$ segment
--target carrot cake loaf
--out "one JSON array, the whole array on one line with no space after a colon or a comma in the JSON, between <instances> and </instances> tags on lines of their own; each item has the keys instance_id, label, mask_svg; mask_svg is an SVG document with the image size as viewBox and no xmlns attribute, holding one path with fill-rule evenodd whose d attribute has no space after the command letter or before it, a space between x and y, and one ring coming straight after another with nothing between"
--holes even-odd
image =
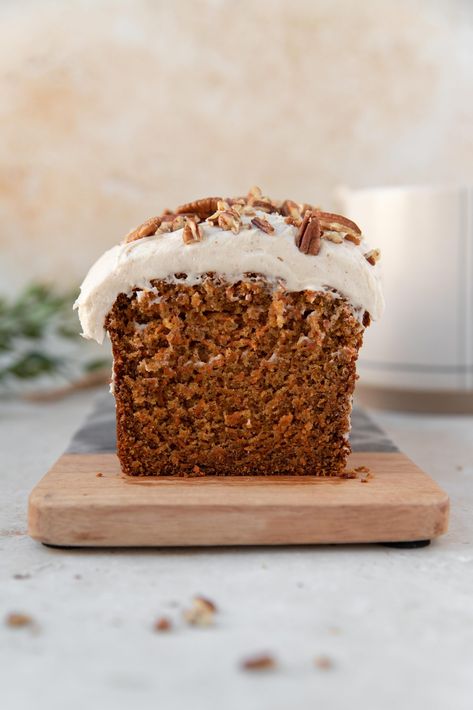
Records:
<instances>
[{"instance_id":1,"label":"carrot cake loaf","mask_svg":"<svg viewBox=\"0 0 473 710\"><path fill-rule=\"evenodd\" d=\"M289 200L274 202L254 187L246 197L199 199L152 218L128 234L123 242L109 250L94 264L83 282L77 304L84 336L102 342L106 330L113 347L113 389L116 401L117 449L123 471L129 475L336 475L344 469L350 449L348 438L357 359L365 328L383 312L383 303L378 264L379 252L368 248L357 225L345 217Z\"/></svg>"}]
</instances>

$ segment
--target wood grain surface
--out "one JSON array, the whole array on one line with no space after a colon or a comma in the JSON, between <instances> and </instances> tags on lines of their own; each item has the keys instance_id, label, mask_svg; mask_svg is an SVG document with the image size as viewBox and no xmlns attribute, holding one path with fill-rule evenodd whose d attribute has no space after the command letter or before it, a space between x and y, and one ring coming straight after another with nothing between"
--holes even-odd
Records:
<instances>
[{"instance_id":1,"label":"wood grain surface","mask_svg":"<svg viewBox=\"0 0 473 710\"><path fill-rule=\"evenodd\" d=\"M29 532L32 537L44 543L62 546L170 546L259 545L378 542L432 539L447 531L449 505L448 496L434 482L401 453L357 453L350 456L350 467L368 465L374 477L363 484L360 479L293 477L128 478L121 473L117 457L113 454L63 455L31 493L29 504Z\"/></svg>"}]
</instances>

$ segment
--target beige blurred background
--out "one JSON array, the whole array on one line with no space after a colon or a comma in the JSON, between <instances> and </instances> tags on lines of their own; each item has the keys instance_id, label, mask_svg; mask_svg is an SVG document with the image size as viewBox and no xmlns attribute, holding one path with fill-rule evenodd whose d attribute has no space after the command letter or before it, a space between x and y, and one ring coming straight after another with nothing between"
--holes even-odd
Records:
<instances>
[{"instance_id":1,"label":"beige blurred background","mask_svg":"<svg viewBox=\"0 0 473 710\"><path fill-rule=\"evenodd\" d=\"M93 259L145 217L183 200L212 193L239 193L255 183L275 198L287 196L331 206L335 186L473 181L473 4L467 0L179 0L87 0L0 0L0 291L15 289L31 279L46 279L65 285L78 284Z\"/></svg>"}]
</instances>

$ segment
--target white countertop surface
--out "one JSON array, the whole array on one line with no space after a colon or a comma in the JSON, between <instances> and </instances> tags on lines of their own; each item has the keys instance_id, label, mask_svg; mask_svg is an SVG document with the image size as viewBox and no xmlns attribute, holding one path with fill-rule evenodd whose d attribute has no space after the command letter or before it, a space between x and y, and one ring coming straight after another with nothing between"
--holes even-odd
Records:
<instances>
[{"instance_id":1,"label":"white countertop surface","mask_svg":"<svg viewBox=\"0 0 473 710\"><path fill-rule=\"evenodd\" d=\"M407 551L371 546L92 551L51 549L27 537L26 508L29 491L58 456L92 404L94 394L87 391L60 402L38 405L16 401L0 402L0 643L1 707L7 710L27 709L69 710L130 708L161 710L316 710L359 709L394 710L399 708L471 710L473 699L473 417L442 417L373 412L375 418L409 456L448 490L452 506L450 532L427 548ZM189 628L182 620L182 611L197 593L215 600L219 609L214 628ZM250 674L239 669L241 659L260 651L268 651L278 659L278 667L271 672ZM5 626L3 618L11 611L28 612L36 621L37 629L15 629ZM176 623L171 633L157 634L151 630L155 618L166 614ZM314 666L315 656L329 656L334 666L327 671Z\"/></svg>"}]
</instances>

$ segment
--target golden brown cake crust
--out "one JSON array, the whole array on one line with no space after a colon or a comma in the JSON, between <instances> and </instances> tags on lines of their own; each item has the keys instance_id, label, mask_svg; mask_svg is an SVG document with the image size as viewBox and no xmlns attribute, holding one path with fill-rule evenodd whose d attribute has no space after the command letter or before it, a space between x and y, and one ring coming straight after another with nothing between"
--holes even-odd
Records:
<instances>
[{"instance_id":1,"label":"golden brown cake crust","mask_svg":"<svg viewBox=\"0 0 473 710\"><path fill-rule=\"evenodd\" d=\"M352 397L356 376L356 361L364 330L349 305L335 294L308 291L289 293L269 285L264 278L251 274L232 286L217 275L207 274L201 284L189 286L183 273L179 282L154 281L154 291L137 291L131 296L119 295L105 323L112 342L114 358L114 383L117 411L117 448L123 471L130 475L337 475L344 467L349 450L348 436Z\"/></svg>"}]
</instances>

